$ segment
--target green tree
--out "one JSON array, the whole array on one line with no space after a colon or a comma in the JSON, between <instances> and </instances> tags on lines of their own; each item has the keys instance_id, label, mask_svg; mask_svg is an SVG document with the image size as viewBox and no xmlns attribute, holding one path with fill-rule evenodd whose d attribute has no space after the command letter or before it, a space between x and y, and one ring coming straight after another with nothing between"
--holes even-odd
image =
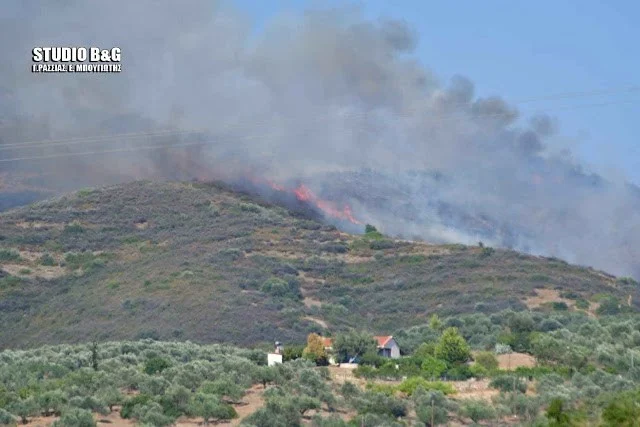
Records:
<instances>
[{"instance_id":1,"label":"green tree","mask_svg":"<svg viewBox=\"0 0 640 427\"><path fill-rule=\"evenodd\" d=\"M433 379L439 378L447 369L447 365L444 361L431 356L426 356L423 360L421 366L421 370L423 375L428 378Z\"/></svg>"},{"instance_id":2,"label":"green tree","mask_svg":"<svg viewBox=\"0 0 640 427\"><path fill-rule=\"evenodd\" d=\"M509 329L511 330L512 336L512 342L513 346L516 351L528 351L530 348L531 335L535 328L535 323L529 312L519 312L512 315L508 322Z\"/></svg>"},{"instance_id":3,"label":"green tree","mask_svg":"<svg viewBox=\"0 0 640 427\"><path fill-rule=\"evenodd\" d=\"M420 358L424 358L435 355L435 351L436 343L434 342L427 342L420 344L413 354L414 357Z\"/></svg>"},{"instance_id":4,"label":"green tree","mask_svg":"<svg viewBox=\"0 0 640 427\"><path fill-rule=\"evenodd\" d=\"M283 361L290 361L298 359L302 357L305 346L299 345L289 345L284 348L283 355Z\"/></svg>"},{"instance_id":5,"label":"green tree","mask_svg":"<svg viewBox=\"0 0 640 427\"><path fill-rule=\"evenodd\" d=\"M4 409L0 408L0 425L3 426L14 426L18 423L16 423L17 419L9 412Z\"/></svg>"},{"instance_id":6,"label":"green tree","mask_svg":"<svg viewBox=\"0 0 640 427\"><path fill-rule=\"evenodd\" d=\"M276 376L276 371L271 367L265 366L261 366L255 371L255 376L256 380L263 384L263 388L266 389L267 385L275 380Z\"/></svg>"},{"instance_id":7,"label":"green tree","mask_svg":"<svg viewBox=\"0 0 640 427\"><path fill-rule=\"evenodd\" d=\"M99 368L98 363L98 342L94 341L91 346L91 355L92 367L96 372Z\"/></svg>"},{"instance_id":8,"label":"green tree","mask_svg":"<svg viewBox=\"0 0 640 427\"><path fill-rule=\"evenodd\" d=\"M67 395L60 390L54 390L45 392L37 397L38 406L40 410L45 416L58 415L60 414L62 409L67 402Z\"/></svg>"},{"instance_id":9,"label":"green tree","mask_svg":"<svg viewBox=\"0 0 640 427\"><path fill-rule=\"evenodd\" d=\"M53 427L93 427L97 426L92 414L89 410L77 408L73 408L64 413L61 418L53 423Z\"/></svg>"},{"instance_id":10,"label":"green tree","mask_svg":"<svg viewBox=\"0 0 640 427\"><path fill-rule=\"evenodd\" d=\"M37 402L34 397L30 397L18 400L12 403L9 407L10 412L20 417L23 424L27 424L29 417L37 415L39 412L39 406Z\"/></svg>"},{"instance_id":11,"label":"green tree","mask_svg":"<svg viewBox=\"0 0 640 427\"><path fill-rule=\"evenodd\" d=\"M162 372L162 371L171 366L169 362L165 359L160 357L153 357L148 359L145 363L144 368L144 372L149 375L151 375Z\"/></svg>"},{"instance_id":12,"label":"green tree","mask_svg":"<svg viewBox=\"0 0 640 427\"><path fill-rule=\"evenodd\" d=\"M438 391L426 391L422 388L418 388L412 396L415 406L416 414L419 420L430 427L447 423L448 419L448 412L449 406L447 400L442 392Z\"/></svg>"},{"instance_id":13,"label":"green tree","mask_svg":"<svg viewBox=\"0 0 640 427\"><path fill-rule=\"evenodd\" d=\"M209 394L220 396L227 399L229 403L234 403L239 401L245 394L245 390L239 383L228 376L217 379L213 381L205 381L198 390L199 392Z\"/></svg>"},{"instance_id":14,"label":"green tree","mask_svg":"<svg viewBox=\"0 0 640 427\"><path fill-rule=\"evenodd\" d=\"M244 420L244 424L252 426L259 427L286 426L296 427L301 425L300 420L301 420L300 409L297 404L291 396L284 394L283 390L272 394L267 394L271 391L276 389L271 389L265 392L266 398L265 406L256 411Z\"/></svg>"},{"instance_id":15,"label":"green tree","mask_svg":"<svg viewBox=\"0 0 640 427\"><path fill-rule=\"evenodd\" d=\"M110 412L114 411L113 410L113 406L122 404L124 400L124 395L115 387L111 386L100 390L98 393L98 397L106 404Z\"/></svg>"},{"instance_id":16,"label":"green tree","mask_svg":"<svg viewBox=\"0 0 640 427\"><path fill-rule=\"evenodd\" d=\"M203 417L204 424L208 425L209 421L213 419L217 421L229 420L237 417L237 413L233 407L221 401L219 397L214 395L202 393L197 393L192 398L189 407L189 413L195 416Z\"/></svg>"},{"instance_id":17,"label":"green tree","mask_svg":"<svg viewBox=\"0 0 640 427\"><path fill-rule=\"evenodd\" d=\"M342 362L346 362L350 359L356 357L360 357L369 352L376 350L377 344L373 337L369 334L363 332L351 331L347 333L337 335L333 342L333 348L337 355L338 361Z\"/></svg>"},{"instance_id":18,"label":"green tree","mask_svg":"<svg viewBox=\"0 0 640 427\"><path fill-rule=\"evenodd\" d=\"M438 359L444 360L450 365L460 364L466 362L470 357L470 348L464 338L459 334L458 329L454 327L445 329L435 349L435 354Z\"/></svg>"},{"instance_id":19,"label":"green tree","mask_svg":"<svg viewBox=\"0 0 640 427\"><path fill-rule=\"evenodd\" d=\"M303 351L303 356L307 359L313 361L316 365L320 366L324 366L328 364L327 355L324 346L324 341L322 337L314 333L310 333L307 338L307 345Z\"/></svg>"},{"instance_id":20,"label":"green tree","mask_svg":"<svg viewBox=\"0 0 640 427\"><path fill-rule=\"evenodd\" d=\"M604 409L602 413L603 425L607 427L636 427L640 426L640 406L637 405L640 398L640 393L636 392L637 393L626 393L616 396Z\"/></svg>"},{"instance_id":21,"label":"green tree","mask_svg":"<svg viewBox=\"0 0 640 427\"><path fill-rule=\"evenodd\" d=\"M551 401L547 410L546 415L549 420L549 427L561 427L570 426L570 418L568 414L564 411L564 404L562 400L558 398L556 398Z\"/></svg>"},{"instance_id":22,"label":"green tree","mask_svg":"<svg viewBox=\"0 0 640 427\"><path fill-rule=\"evenodd\" d=\"M134 418L143 425L147 425L157 427L165 427L173 424L173 419L165 415L162 406L156 402L151 401L135 407L132 416Z\"/></svg>"},{"instance_id":23,"label":"green tree","mask_svg":"<svg viewBox=\"0 0 640 427\"><path fill-rule=\"evenodd\" d=\"M476 400L470 399L464 401L461 406L462 414L467 417L471 418L474 423L477 423L483 420L488 420L496 418L496 413L493 407L481 400Z\"/></svg>"}]
</instances>

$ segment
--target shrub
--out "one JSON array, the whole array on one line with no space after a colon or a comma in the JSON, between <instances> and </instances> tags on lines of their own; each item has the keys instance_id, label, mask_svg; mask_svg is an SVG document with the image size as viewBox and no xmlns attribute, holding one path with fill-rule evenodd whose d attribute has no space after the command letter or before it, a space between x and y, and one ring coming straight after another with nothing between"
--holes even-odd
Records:
<instances>
[{"instance_id":1,"label":"shrub","mask_svg":"<svg viewBox=\"0 0 640 427\"><path fill-rule=\"evenodd\" d=\"M463 415L472 419L475 424L483 420L488 420L496 418L496 413L493 407L490 406L485 402L481 400L476 400L470 399L464 401L461 406L461 411Z\"/></svg>"},{"instance_id":2,"label":"shrub","mask_svg":"<svg viewBox=\"0 0 640 427\"><path fill-rule=\"evenodd\" d=\"M416 390L419 387L427 391L439 391L446 395L455 393L455 388L450 384L444 382L436 381L428 381L423 378L419 377L413 377L405 380L397 387L398 390L411 396Z\"/></svg>"},{"instance_id":3,"label":"shrub","mask_svg":"<svg viewBox=\"0 0 640 427\"><path fill-rule=\"evenodd\" d=\"M419 420L430 427L433 420L433 425L442 425L447 423L449 410L453 410L454 406L446 399L443 393L436 391L427 392L419 387L414 393L412 397L414 401L416 413Z\"/></svg>"},{"instance_id":4,"label":"shrub","mask_svg":"<svg viewBox=\"0 0 640 427\"><path fill-rule=\"evenodd\" d=\"M91 412L85 409L73 408L63 414L60 419L53 423L53 427L94 427L97 425L95 421Z\"/></svg>"},{"instance_id":5,"label":"shrub","mask_svg":"<svg viewBox=\"0 0 640 427\"><path fill-rule=\"evenodd\" d=\"M367 392L359 403L358 412L361 414L370 413L382 415L390 415L396 418L405 416L407 413L407 407L405 402L401 399L381 393L373 392Z\"/></svg>"},{"instance_id":6,"label":"shrub","mask_svg":"<svg viewBox=\"0 0 640 427\"><path fill-rule=\"evenodd\" d=\"M565 302L561 301L554 301L553 303L552 301L552 306L553 310L560 311L566 311L568 310L568 306Z\"/></svg>"},{"instance_id":7,"label":"shrub","mask_svg":"<svg viewBox=\"0 0 640 427\"><path fill-rule=\"evenodd\" d=\"M21 258L18 252L14 250L4 249L0 249L0 261L9 262L16 262L21 260Z\"/></svg>"},{"instance_id":8,"label":"shrub","mask_svg":"<svg viewBox=\"0 0 640 427\"><path fill-rule=\"evenodd\" d=\"M600 302L600 304L596 311L597 315L614 315L620 313L620 305L616 297L608 296L610 297L603 298Z\"/></svg>"},{"instance_id":9,"label":"shrub","mask_svg":"<svg viewBox=\"0 0 640 427\"><path fill-rule=\"evenodd\" d=\"M305 347L300 345L289 345L284 348L283 355L283 361L289 361L298 359L302 357L303 353Z\"/></svg>"},{"instance_id":10,"label":"shrub","mask_svg":"<svg viewBox=\"0 0 640 427\"><path fill-rule=\"evenodd\" d=\"M44 266L53 266L57 265L55 260L50 254L46 253L39 258L39 263Z\"/></svg>"},{"instance_id":11,"label":"shrub","mask_svg":"<svg viewBox=\"0 0 640 427\"><path fill-rule=\"evenodd\" d=\"M495 353L499 355L502 354L508 354L512 352L512 347L506 344L499 343L495 345Z\"/></svg>"},{"instance_id":12,"label":"shrub","mask_svg":"<svg viewBox=\"0 0 640 427\"><path fill-rule=\"evenodd\" d=\"M144 368L144 372L149 375L153 375L154 374L159 373L171 366L168 360L159 357L152 357L145 362Z\"/></svg>"},{"instance_id":13,"label":"shrub","mask_svg":"<svg viewBox=\"0 0 640 427\"><path fill-rule=\"evenodd\" d=\"M17 423L17 419L10 413L4 409L0 408L0 425L5 426L15 426Z\"/></svg>"},{"instance_id":14,"label":"shrub","mask_svg":"<svg viewBox=\"0 0 640 427\"><path fill-rule=\"evenodd\" d=\"M152 401L142 405L136 406L133 411L132 417L139 421L143 425L148 425L156 427L165 427L173 424L173 420L164 414L162 405Z\"/></svg>"},{"instance_id":15,"label":"shrub","mask_svg":"<svg viewBox=\"0 0 640 427\"><path fill-rule=\"evenodd\" d=\"M139 394L126 400L122 406L120 413L121 417L127 419L132 418L133 414L133 411L136 406L143 406L152 400L151 396L144 394Z\"/></svg>"},{"instance_id":16,"label":"shrub","mask_svg":"<svg viewBox=\"0 0 640 427\"><path fill-rule=\"evenodd\" d=\"M485 258L491 256L495 251L494 249L490 247L484 246L481 250L480 256L483 258Z\"/></svg>"},{"instance_id":17,"label":"shrub","mask_svg":"<svg viewBox=\"0 0 640 427\"><path fill-rule=\"evenodd\" d=\"M423 360L421 364L421 370L423 375L427 378L435 379L440 377L447 368L446 362L431 356L426 356Z\"/></svg>"},{"instance_id":18,"label":"shrub","mask_svg":"<svg viewBox=\"0 0 640 427\"><path fill-rule=\"evenodd\" d=\"M85 231L81 224L77 222L72 222L72 223L65 225L63 232L66 234L77 234L82 233Z\"/></svg>"},{"instance_id":19,"label":"shrub","mask_svg":"<svg viewBox=\"0 0 640 427\"><path fill-rule=\"evenodd\" d=\"M527 386L525 382L520 378L514 375L500 375L492 379L493 380L489 383L489 387L498 389L503 392L509 392L518 391L522 393L526 393Z\"/></svg>"},{"instance_id":20,"label":"shrub","mask_svg":"<svg viewBox=\"0 0 640 427\"><path fill-rule=\"evenodd\" d=\"M327 243L329 244L322 245L320 249L321 251L331 253L344 253L348 252L348 248L345 244Z\"/></svg>"},{"instance_id":21,"label":"shrub","mask_svg":"<svg viewBox=\"0 0 640 427\"><path fill-rule=\"evenodd\" d=\"M490 372L498 368L498 361L495 355L492 352L484 351L476 354L474 358L475 359L475 363L481 366Z\"/></svg>"},{"instance_id":22,"label":"shrub","mask_svg":"<svg viewBox=\"0 0 640 427\"><path fill-rule=\"evenodd\" d=\"M85 409L90 411L99 413L103 415L109 413L106 403L92 396L85 396L83 397L77 396L70 399L69 406L76 407L81 409Z\"/></svg>"},{"instance_id":23,"label":"shrub","mask_svg":"<svg viewBox=\"0 0 640 427\"><path fill-rule=\"evenodd\" d=\"M590 303L585 299L580 298L582 299L576 299L576 308L580 309L585 310L589 309L590 305Z\"/></svg>"},{"instance_id":24,"label":"shrub","mask_svg":"<svg viewBox=\"0 0 640 427\"><path fill-rule=\"evenodd\" d=\"M274 277L267 280L261 287L261 291L276 297L300 298L301 296L298 282L294 279L288 281L275 277Z\"/></svg>"},{"instance_id":25,"label":"shrub","mask_svg":"<svg viewBox=\"0 0 640 427\"><path fill-rule=\"evenodd\" d=\"M378 250L391 249L395 247L395 243L391 240L387 240L385 239L383 240L377 240L371 241L369 245L372 250Z\"/></svg>"}]
</instances>

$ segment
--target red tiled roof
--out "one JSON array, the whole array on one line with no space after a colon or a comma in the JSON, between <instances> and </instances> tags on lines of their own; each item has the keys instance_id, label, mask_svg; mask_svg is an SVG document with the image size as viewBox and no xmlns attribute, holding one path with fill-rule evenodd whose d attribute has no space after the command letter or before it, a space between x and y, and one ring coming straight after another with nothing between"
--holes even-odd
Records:
<instances>
[{"instance_id":1,"label":"red tiled roof","mask_svg":"<svg viewBox=\"0 0 640 427\"><path fill-rule=\"evenodd\" d=\"M332 338L328 338L324 337L323 340L323 344L325 348L329 348L332 347Z\"/></svg>"},{"instance_id":2,"label":"red tiled roof","mask_svg":"<svg viewBox=\"0 0 640 427\"><path fill-rule=\"evenodd\" d=\"M374 339L376 339L378 346L384 348L389 341L394 337L390 336L375 336Z\"/></svg>"}]
</instances>

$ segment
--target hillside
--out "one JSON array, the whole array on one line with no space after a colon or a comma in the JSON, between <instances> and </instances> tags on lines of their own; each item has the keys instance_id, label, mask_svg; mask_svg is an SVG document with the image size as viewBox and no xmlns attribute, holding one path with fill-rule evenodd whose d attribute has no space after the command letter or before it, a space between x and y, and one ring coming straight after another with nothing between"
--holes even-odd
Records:
<instances>
[{"instance_id":1,"label":"hillside","mask_svg":"<svg viewBox=\"0 0 640 427\"><path fill-rule=\"evenodd\" d=\"M479 311L488 313L510 308L540 307L543 311L562 299L571 310L581 308L593 314L603 296L611 295L628 305L638 304L637 287L634 281L615 278L595 270L569 265L561 260L530 256L511 251L456 245L431 245L417 242L395 241L375 233L351 236L313 219L312 209L293 212L250 195L238 193L220 184L137 182L100 189L85 190L0 214L0 323L12 327L0 329L0 348L100 339L131 339L148 337L250 345L269 340L302 340L310 331L341 330L352 327L385 334L425 322L434 311L446 315Z\"/></svg>"}]
</instances>

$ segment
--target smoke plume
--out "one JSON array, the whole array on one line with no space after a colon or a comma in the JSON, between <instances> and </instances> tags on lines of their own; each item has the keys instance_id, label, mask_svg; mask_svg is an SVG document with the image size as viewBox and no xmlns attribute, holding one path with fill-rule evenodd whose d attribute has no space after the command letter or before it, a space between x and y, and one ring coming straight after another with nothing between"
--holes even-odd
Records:
<instances>
[{"instance_id":1,"label":"smoke plume","mask_svg":"<svg viewBox=\"0 0 640 427\"><path fill-rule=\"evenodd\" d=\"M640 191L631 185L591 173L553 143L558 124L550 116L520 117L517 109L498 97L478 98L471 80L460 76L443 83L419 63L412 52L418 42L415 32L400 20L366 21L357 9L319 10L276 18L257 36L243 13L211 0L195 1L11 1L4 4L0 26L0 42L6 59L0 63L0 143L80 138L76 144L19 146L0 151L0 159L42 157L49 158L0 163L0 175L41 176L40 183L60 190L144 178L182 179L242 176L246 171L279 182L302 182L324 197L351 204L354 216L394 235L437 241L492 244L548 255L626 275L640 276ZM31 74L31 49L36 46L121 47L123 72L119 74ZM194 131L88 141L87 136L159 131L167 128ZM133 149L160 143L176 145L197 142L203 145L76 156L72 153Z\"/></svg>"}]
</instances>

